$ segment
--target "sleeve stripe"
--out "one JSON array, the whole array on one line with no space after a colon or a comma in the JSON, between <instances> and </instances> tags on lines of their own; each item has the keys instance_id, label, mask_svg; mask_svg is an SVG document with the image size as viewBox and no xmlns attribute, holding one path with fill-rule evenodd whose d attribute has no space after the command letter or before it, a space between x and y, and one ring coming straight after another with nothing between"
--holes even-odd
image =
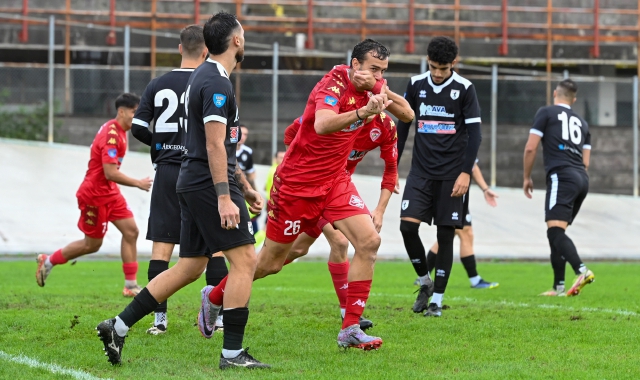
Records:
<instances>
[{"instance_id":1,"label":"sleeve stripe","mask_svg":"<svg viewBox=\"0 0 640 380\"><path fill-rule=\"evenodd\" d=\"M584 144L583 147L583 149L587 150L591 150L591 145L589 144Z\"/></svg>"},{"instance_id":2,"label":"sleeve stripe","mask_svg":"<svg viewBox=\"0 0 640 380\"><path fill-rule=\"evenodd\" d=\"M530 130L530 134L534 134L539 136L542 137L544 136L543 132L539 131L540 130L534 129L533 128Z\"/></svg>"},{"instance_id":3,"label":"sleeve stripe","mask_svg":"<svg viewBox=\"0 0 640 380\"><path fill-rule=\"evenodd\" d=\"M148 128L149 127L149 123L139 119L135 118L133 118L132 123L135 124L142 126L146 128Z\"/></svg>"},{"instance_id":4,"label":"sleeve stripe","mask_svg":"<svg viewBox=\"0 0 640 380\"><path fill-rule=\"evenodd\" d=\"M217 115L212 115L208 116L203 119L204 123L206 123L212 121L216 121L225 124L227 124L227 119L221 116Z\"/></svg>"},{"instance_id":5,"label":"sleeve stripe","mask_svg":"<svg viewBox=\"0 0 640 380\"><path fill-rule=\"evenodd\" d=\"M481 123L481 119L480 117L476 117L476 118L465 119L465 124L480 123Z\"/></svg>"}]
</instances>

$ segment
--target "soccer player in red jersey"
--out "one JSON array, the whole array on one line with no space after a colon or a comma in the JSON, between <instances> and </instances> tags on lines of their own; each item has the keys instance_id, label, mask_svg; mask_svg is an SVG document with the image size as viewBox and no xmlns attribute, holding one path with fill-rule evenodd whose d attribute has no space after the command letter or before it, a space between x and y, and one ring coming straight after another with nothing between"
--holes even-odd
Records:
<instances>
[{"instance_id":1,"label":"soccer player in red jersey","mask_svg":"<svg viewBox=\"0 0 640 380\"><path fill-rule=\"evenodd\" d=\"M350 174L354 173L357 165L370 150L380 147L380 157L385 161L385 165L378 204L371 214L376 231L380 232L384 213L392 194L400 192L396 189L397 175L397 135L394 120L383 112L374 116L372 122L366 124L360 130L349 155L346 169ZM326 219L320 218L316 226L311 229L300 234L293 244L287 257L286 264L307 254L310 247L319 237L323 232L329 243L330 249L328 265L336 293L338 297L342 316L345 317L348 283L347 275L349 270L348 251L349 241L341 232L333 228ZM300 117L285 130L284 146L289 146L300 128ZM374 325L370 320L360 317L359 322L360 328L364 331Z\"/></svg>"},{"instance_id":2,"label":"soccer player in red jersey","mask_svg":"<svg viewBox=\"0 0 640 380\"><path fill-rule=\"evenodd\" d=\"M84 239L75 241L49 255L41 253L37 258L36 280L39 286L43 287L48 276L55 265L64 264L73 259L98 251L102 244L109 222L113 223L122 234L121 253L125 278L124 297L134 297L141 289L137 283L136 277L138 268L136 243L139 232L131 211L120 191L118 184L138 188L148 192L153 181L149 177L137 180L127 176L119 171L120 166L126 153L127 141L127 132L131 129L133 117L140 100L137 95L126 93L119 96L115 102L118 116L101 126L91 146L91 154L85 178L76 194L81 214L77 226L85 235Z\"/></svg>"},{"instance_id":3,"label":"soccer player in red jersey","mask_svg":"<svg viewBox=\"0 0 640 380\"><path fill-rule=\"evenodd\" d=\"M254 280L279 272L284 264L291 246L299 234L315 226L322 216L342 232L356 249L348 274L348 290L345 317L337 340L340 347L353 347L367 350L379 348L383 340L365 334L360 328L358 322L369 296L376 256L380 240L368 210L351 181L345 165L359 130L368 118L387 110L402 120L411 121L415 115L403 97L388 91L382 77L388 66L389 50L378 42L368 39L361 42L354 47L350 67L343 65L334 67L316 86L310 95L304 112L300 131L293 141L274 177L274 183L268 208L267 238L259 255ZM222 304L222 298L225 280L220 285L206 292L202 307L210 310L208 324L212 325Z\"/></svg>"}]
</instances>

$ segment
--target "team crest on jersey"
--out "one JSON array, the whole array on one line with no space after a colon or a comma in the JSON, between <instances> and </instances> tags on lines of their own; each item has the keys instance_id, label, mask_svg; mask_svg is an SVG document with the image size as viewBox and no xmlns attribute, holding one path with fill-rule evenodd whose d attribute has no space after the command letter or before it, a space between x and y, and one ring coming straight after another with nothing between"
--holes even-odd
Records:
<instances>
[{"instance_id":1,"label":"team crest on jersey","mask_svg":"<svg viewBox=\"0 0 640 380\"><path fill-rule=\"evenodd\" d=\"M233 143L237 143L239 140L239 127L231 127L230 130L230 142Z\"/></svg>"},{"instance_id":2,"label":"team crest on jersey","mask_svg":"<svg viewBox=\"0 0 640 380\"><path fill-rule=\"evenodd\" d=\"M114 158L115 158L117 154L117 150L115 149L109 149L108 152L107 151L109 157Z\"/></svg>"},{"instance_id":3,"label":"team crest on jersey","mask_svg":"<svg viewBox=\"0 0 640 380\"><path fill-rule=\"evenodd\" d=\"M360 197L356 195L351 195L351 197L349 203L352 206L362 209L364 208L364 203Z\"/></svg>"},{"instance_id":4,"label":"team crest on jersey","mask_svg":"<svg viewBox=\"0 0 640 380\"><path fill-rule=\"evenodd\" d=\"M226 102L227 97L226 95L214 93L213 96L213 101L214 105L218 108L221 108Z\"/></svg>"},{"instance_id":5,"label":"team crest on jersey","mask_svg":"<svg viewBox=\"0 0 640 380\"><path fill-rule=\"evenodd\" d=\"M453 100L454 100L458 99L460 92L459 90L452 89L450 95Z\"/></svg>"},{"instance_id":6,"label":"team crest on jersey","mask_svg":"<svg viewBox=\"0 0 640 380\"><path fill-rule=\"evenodd\" d=\"M406 210L408 208L409 204L409 200L403 200L401 205L402 209L402 210Z\"/></svg>"},{"instance_id":7,"label":"team crest on jersey","mask_svg":"<svg viewBox=\"0 0 640 380\"><path fill-rule=\"evenodd\" d=\"M381 133L380 129L376 128L375 128L371 130L370 135L372 141L375 141L380 137Z\"/></svg>"},{"instance_id":8,"label":"team crest on jersey","mask_svg":"<svg viewBox=\"0 0 640 380\"><path fill-rule=\"evenodd\" d=\"M331 106L335 106L337 104L338 100L335 98L331 96L325 96L324 103Z\"/></svg>"},{"instance_id":9,"label":"team crest on jersey","mask_svg":"<svg viewBox=\"0 0 640 380\"><path fill-rule=\"evenodd\" d=\"M425 90L421 90L419 93L419 97L421 98L425 98L427 97L426 92Z\"/></svg>"}]
</instances>

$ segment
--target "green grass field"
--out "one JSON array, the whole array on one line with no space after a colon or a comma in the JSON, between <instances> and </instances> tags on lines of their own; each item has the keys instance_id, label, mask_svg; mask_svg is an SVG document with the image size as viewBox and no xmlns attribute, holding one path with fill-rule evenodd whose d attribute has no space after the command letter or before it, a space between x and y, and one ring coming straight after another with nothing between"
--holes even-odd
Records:
<instances>
[{"instance_id":1,"label":"green grass field","mask_svg":"<svg viewBox=\"0 0 640 380\"><path fill-rule=\"evenodd\" d=\"M272 365L270 370L221 372L217 367L223 338L216 334L211 340L203 339L194 323L199 305L199 291L204 285L204 277L169 299L169 332L161 337L144 334L153 321L150 315L130 330L123 352L123 366L113 367L108 364L94 329L99 322L120 312L130 301L121 296L122 284L121 264L116 261L81 261L76 265L56 266L43 289L37 286L34 277L36 264L32 261L1 261L0 269L0 379L61 379L74 377L16 362L16 357L23 355L36 362L76 370L75 378L92 377L121 379L302 378L353 379L393 378L402 379L434 378L505 379L523 378L584 379L640 378L638 343L640 336L640 300L636 292L640 285L640 263L597 263L589 266L596 273L596 282L586 287L578 298L548 298L536 296L551 287L551 269L548 263L479 263L478 269L486 279L500 282L500 287L492 290L471 290L462 266L456 262L444 302L448 307L441 318L427 318L412 312L415 273L408 262L381 262L377 264L373 288L365 313L377 326L368 332L383 338L385 344L377 351L340 350L335 343L340 326L339 310L325 262L302 262L289 265L280 274L255 282L250 308L251 314L244 343L257 358ZM146 278L146 263L141 262L139 278ZM574 278L567 270L567 280Z\"/></svg>"}]
</instances>

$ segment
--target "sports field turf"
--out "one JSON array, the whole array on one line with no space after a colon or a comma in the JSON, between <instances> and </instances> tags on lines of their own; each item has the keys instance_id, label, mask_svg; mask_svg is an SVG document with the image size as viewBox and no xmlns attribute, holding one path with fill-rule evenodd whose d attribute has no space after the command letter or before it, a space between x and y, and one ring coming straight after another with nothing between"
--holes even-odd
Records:
<instances>
[{"instance_id":1,"label":"sports field turf","mask_svg":"<svg viewBox=\"0 0 640 380\"><path fill-rule=\"evenodd\" d=\"M204 277L169 299L169 332L162 336L149 336L144 333L153 321L150 315L131 329L123 350L123 366L114 368L108 364L94 329L99 322L120 312L129 301L121 296L122 284L121 264L116 261L81 261L76 265L56 266L43 289L35 285L35 261L1 261L0 266L0 379L26 379L73 378L69 375L51 373L52 363L73 372L74 378L159 379L263 378L396 379L440 378L499 379L529 378L580 379L640 378L638 347L640 332L639 263L598 263L588 266L595 272L596 281L585 288L579 298L541 298L537 294L550 288L551 270L548 263L479 263L478 269L486 279L500 282L500 287L492 290L470 290L462 265L455 263L444 304L449 306L440 318L428 318L412 313L414 272L408 262L381 262L377 263L373 289L364 314L377 324L370 332L383 338L384 344L379 351L340 350L335 341L340 325L337 303L325 262L302 262L289 265L281 273L255 283L245 344L258 359L272 365L271 370L222 372L217 368L222 338L218 333L211 340L203 339L194 324L199 304L199 291L204 285ZM146 278L146 264L142 261L139 278ZM574 278L567 269L567 280Z\"/></svg>"}]
</instances>

